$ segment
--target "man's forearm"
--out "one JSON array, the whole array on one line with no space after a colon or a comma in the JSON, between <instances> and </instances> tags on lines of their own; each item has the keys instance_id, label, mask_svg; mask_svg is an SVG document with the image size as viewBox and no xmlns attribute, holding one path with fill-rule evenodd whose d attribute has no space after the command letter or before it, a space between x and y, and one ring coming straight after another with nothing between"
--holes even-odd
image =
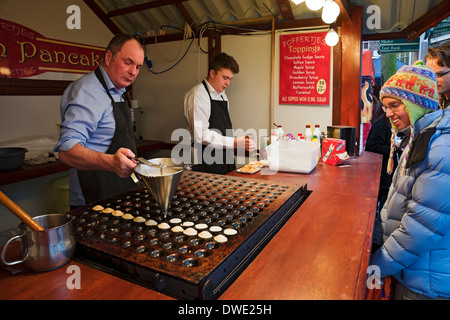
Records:
<instances>
[{"instance_id":1,"label":"man's forearm","mask_svg":"<svg viewBox=\"0 0 450 320\"><path fill-rule=\"evenodd\" d=\"M79 144L77 144L68 151L59 151L59 159L68 166L76 168L82 170L92 170L111 171L111 164L113 159L113 155L111 155L95 151L94 151Z\"/></svg>"}]
</instances>

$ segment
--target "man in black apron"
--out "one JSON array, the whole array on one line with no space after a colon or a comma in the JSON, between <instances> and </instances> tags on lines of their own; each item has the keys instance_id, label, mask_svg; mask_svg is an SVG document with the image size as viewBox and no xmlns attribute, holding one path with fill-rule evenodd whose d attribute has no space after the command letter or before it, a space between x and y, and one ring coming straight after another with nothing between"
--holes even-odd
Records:
<instances>
[{"instance_id":1,"label":"man in black apron","mask_svg":"<svg viewBox=\"0 0 450 320\"><path fill-rule=\"evenodd\" d=\"M254 151L255 147L255 142L245 137L233 137L232 123L229 114L228 100L226 96L225 91L231 80L239 71L239 67L235 59L225 53L221 53L214 58L209 68L208 76L204 81L193 88L186 94L184 107L185 109L185 116L192 136L195 140L194 147L197 154L194 156L192 170L203 172L221 174L225 174L235 169L234 156L234 149L238 147L242 147L249 151ZM197 146L201 143L201 147Z\"/></svg>"},{"instance_id":2,"label":"man in black apron","mask_svg":"<svg viewBox=\"0 0 450 320\"><path fill-rule=\"evenodd\" d=\"M133 83L144 61L144 52L138 41L127 35L122 34L114 36L107 48L101 65L94 71L95 79L91 73L85 86L93 86L92 82L99 81L104 92L99 91L98 84L95 84L97 91L85 87L80 90L80 85L68 88L63 97L70 96L76 97L79 92L87 96L91 90L93 95L99 95L91 99L95 101L101 101L102 105L111 106L114 119L102 119L98 122L105 122L112 123L110 131L107 127L99 134L103 137L95 137L95 133L84 141L75 145L68 150L59 149L59 157L61 161L72 167L77 169L77 178L86 204L120 193L135 187L134 183L129 176L133 171L136 164L133 159L136 154L136 148L134 135L128 103L116 93L124 92L124 88ZM90 106L85 105L77 109L77 102L75 101L71 110L63 114L62 131L71 129L76 136L77 121L82 121L77 119L76 113L86 113ZM83 144L89 144L89 140L101 140L109 132L113 133L109 146L105 153L90 149ZM116 99L112 96L111 91L115 91ZM71 123L65 122L65 118L71 119ZM97 123L98 128L104 124ZM60 141L68 138L61 137ZM61 147L59 142L56 148ZM106 76L109 81L104 81Z\"/></svg>"},{"instance_id":3,"label":"man in black apron","mask_svg":"<svg viewBox=\"0 0 450 320\"><path fill-rule=\"evenodd\" d=\"M129 190L135 186L134 182L129 177L123 178L119 177L115 172L95 170L78 170L78 176L80 185L87 204L103 198ZM126 148L132 151L135 155L137 154L133 129L131 125L131 117L129 107L127 101L119 102L115 102L106 85L100 69L96 69L95 74L98 79L107 92L113 106L114 117L116 125L115 131L110 145L108 149L105 153L113 156L120 148Z\"/></svg>"}]
</instances>

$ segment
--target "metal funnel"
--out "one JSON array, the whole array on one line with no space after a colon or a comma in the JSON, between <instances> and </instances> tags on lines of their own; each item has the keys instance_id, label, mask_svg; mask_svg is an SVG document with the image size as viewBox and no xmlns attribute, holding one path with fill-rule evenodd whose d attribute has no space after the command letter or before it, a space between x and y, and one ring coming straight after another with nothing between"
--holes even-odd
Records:
<instances>
[{"instance_id":1,"label":"metal funnel","mask_svg":"<svg viewBox=\"0 0 450 320\"><path fill-rule=\"evenodd\" d=\"M158 166L149 166L140 162L136 167L135 171L139 176L153 196L160 209L163 211L165 218L167 214L168 209L183 173L183 169L177 168L172 168L169 166L178 166L172 160L171 158L157 158L155 159L149 159L148 161Z\"/></svg>"}]
</instances>

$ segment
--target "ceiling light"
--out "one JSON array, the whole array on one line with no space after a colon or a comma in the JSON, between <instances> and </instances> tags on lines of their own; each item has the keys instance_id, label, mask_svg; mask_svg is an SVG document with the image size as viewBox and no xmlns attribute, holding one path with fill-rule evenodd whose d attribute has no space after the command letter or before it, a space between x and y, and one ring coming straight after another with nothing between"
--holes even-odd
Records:
<instances>
[{"instance_id":1,"label":"ceiling light","mask_svg":"<svg viewBox=\"0 0 450 320\"><path fill-rule=\"evenodd\" d=\"M306 0L306 6L311 10L316 11L322 8L325 2L325 0Z\"/></svg>"},{"instance_id":2,"label":"ceiling light","mask_svg":"<svg viewBox=\"0 0 450 320\"><path fill-rule=\"evenodd\" d=\"M293 3L297 5L305 1L306 0L291 0Z\"/></svg>"},{"instance_id":3,"label":"ceiling light","mask_svg":"<svg viewBox=\"0 0 450 320\"><path fill-rule=\"evenodd\" d=\"M325 23L329 24L333 23L336 20L340 13L340 8L338 4L332 0L326 0L326 1L323 7L322 14L322 19Z\"/></svg>"},{"instance_id":4,"label":"ceiling light","mask_svg":"<svg viewBox=\"0 0 450 320\"><path fill-rule=\"evenodd\" d=\"M330 29L325 38L325 41L328 46L335 46L339 41L339 36L334 29Z\"/></svg>"}]
</instances>

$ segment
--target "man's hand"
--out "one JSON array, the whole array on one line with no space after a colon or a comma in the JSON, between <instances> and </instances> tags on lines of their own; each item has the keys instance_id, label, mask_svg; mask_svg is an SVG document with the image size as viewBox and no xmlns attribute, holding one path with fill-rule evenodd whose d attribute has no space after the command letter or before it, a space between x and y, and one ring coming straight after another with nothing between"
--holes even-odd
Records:
<instances>
[{"instance_id":1,"label":"man's hand","mask_svg":"<svg viewBox=\"0 0 450 320\"><path fill-rule=\"evenodd\" d=\"M129 177L133 172L136 165L136 161L132 160L136 156L131 150L124 148L120 148L113 156L113 160L112 169L119 177L124 178Z\"/></svg>"},{"instance_id":2,"label":"man's hand","mask_svg":"<svg viewBox=\"0 0 450 320\"><path fill-rule=\"evenodd\" d=\"M134 160L135 154L130 150L125 148L121 148L113 155L103 153L91 150L77 143L74 147L67 151L59 151L59 158L63 163L80 170L88 170L111 171L116 173L120 178L125 178L130 176L136 166L136 162Z\"/></svg>"},{"instance_id":3,"label":"man's hand","mask_svg":"<svg viewBox=\"0 0 450 320\"><path fill-rule=\"evenodd\" d=\"M256 151L256 145L253 139L248 138L250 137L243 136L241 137L236 137L234 141L234 147L240 149L244 149L247 151L251 153Z\"/></svg>"}]
</instances>

